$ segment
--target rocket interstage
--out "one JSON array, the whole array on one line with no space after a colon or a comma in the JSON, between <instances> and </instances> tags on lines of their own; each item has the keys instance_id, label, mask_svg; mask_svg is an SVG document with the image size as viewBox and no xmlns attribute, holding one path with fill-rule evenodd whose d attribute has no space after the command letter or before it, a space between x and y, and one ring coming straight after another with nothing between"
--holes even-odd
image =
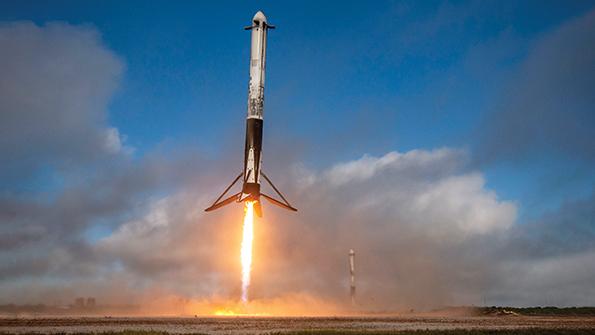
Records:
<instances>
[{"instance_id":1,"label":"rocket interstage","mask_svg":"<svg viewBox=\"0 0 595 335\"><path fill-rule=\"evenodd\" d=\"M239 203L249 201L253 202L255 213L261 218L262 212L260 201L261 196L273 204L289 210L296 211L262 170L262 147L264 104L264 94L266 59L267 41L268 30L276 28L272 25L268 24L266 16L259 10L252 19L252 24L244 29L251 31L250 76L248 93L244 164L243 170L209 208L204 211L211 211L234 202ZM261 175L280 198L279 200L261 192ZM224 199L225 195L242 178L242 190Z\"/></svg>"},{"instance_id":2,"label":"rocket interstage","mask_svg":"<svg viewBox=\"0 0 595 335\"><path fill-rule=\"evenodd\" d=\"M350 292L351 304L355 306L355 295L356 291L355 280L355 253L353 249L350 249L349 254L349 260L350 280Z\"/></svg>"}]
</instances>

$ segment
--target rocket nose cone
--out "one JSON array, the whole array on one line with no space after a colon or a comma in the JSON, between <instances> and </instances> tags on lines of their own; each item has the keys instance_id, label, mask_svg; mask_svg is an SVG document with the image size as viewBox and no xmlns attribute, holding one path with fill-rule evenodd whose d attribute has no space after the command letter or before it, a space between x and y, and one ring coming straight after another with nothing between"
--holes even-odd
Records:
<instances>
[{"instance_id":1,"label":"rocket nose cone","mask_svg":"<svg viewBox=\"0 0 595 335\"><path fill-rule=\"evenodd\" d=\"M266 17L262 11L258 11L254 16L253 18L253 22L262 22L267 23L267 21Z\"/></svg>"}]
</instances>

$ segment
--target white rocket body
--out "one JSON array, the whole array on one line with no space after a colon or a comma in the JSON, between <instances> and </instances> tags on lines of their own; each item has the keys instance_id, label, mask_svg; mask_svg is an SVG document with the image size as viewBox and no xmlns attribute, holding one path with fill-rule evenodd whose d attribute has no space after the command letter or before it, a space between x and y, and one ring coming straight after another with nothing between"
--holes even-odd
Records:
<instances>
[{"instance_id":1,"label":"white rocket body","mask_svg":"<svg viewBox=\"0 0 595 335\"><path fill-rule=\"evenodd\" d=\"M251 28L251 47L250 70L250 76L248 98L248 111L247 118L263 119L264 99L264 94L266 55L267 31L271 27L267 25L266 16L260 11L255 14Z\"/></svg>"},{"instance_id":2,"label":"white rocket body","mask_svg":"<svg viewBox=\"0 0 595 335\"><path fill-rule=\"evenodd\" d=\"M252 138L246 140L246 144L244 176L244 183L253 184L246 188L243 196L244 198L255 193L260 185L260 167L262 164L261 145L262 147L262 124L264 109L264 91L265 79L266 57L267 31L269 28L265 15L259 10L253 18L251 26L246 28L251 30L250 74L247 109L247 127L247 131Z\"/></svg>"}]
</instances>

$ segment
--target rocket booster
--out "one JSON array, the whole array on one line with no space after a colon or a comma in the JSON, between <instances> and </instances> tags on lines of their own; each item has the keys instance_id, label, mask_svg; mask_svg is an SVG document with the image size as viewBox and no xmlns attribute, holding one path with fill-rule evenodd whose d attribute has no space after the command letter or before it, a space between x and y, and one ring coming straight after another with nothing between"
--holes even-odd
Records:
<instances>
[{"instance_id":1,"label":"rocket booster","mask_svg":"<svg viewBox=\"0 0 595 335\"><path fill-rule=\"evenodd\" d=\"M252 24L244 29L251 31L250 74L247 109L246 131L243 170L214 203L204 211L211 211L217 209L233 202L253 201L256 214L262 216L260 201L260 195L272 203L286 209L297 211L285 198L261 169L262 163L262 146L264 103L264 93L267 39L267 31L276 28L269 24L264 14L259 10L252 19ZM265 194L261 193L261 175L266 180L281 199L279 200ZM221 200L242 177L243 182L241 191L225 199Z\"/></svg>"},{"instance_id":2,"label":"rocket booster","mask_svg":"<svg viewBox=\"0 0 595 335\"><path fill-rule=\"evenodd\" d=\"M262 147L263 116L264 108L264 90L266 58L266 49L267 33L268 29L274 29L274 26L269 26L263 13L259 10L253 18L253 24L244 29L251 30L251 46L250 69L250 77L248 95L245 151L244 160L244 183L242 189L243 194L248 196L252 195L256 195L260 193L260 168L262 161L261 151Z\"/></svg>"}]
</instances>

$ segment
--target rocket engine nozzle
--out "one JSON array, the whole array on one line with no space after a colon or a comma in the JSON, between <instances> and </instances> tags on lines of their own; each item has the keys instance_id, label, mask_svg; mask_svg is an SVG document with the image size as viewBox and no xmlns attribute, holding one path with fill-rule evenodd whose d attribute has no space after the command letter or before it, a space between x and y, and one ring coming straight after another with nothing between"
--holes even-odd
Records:
<instances>
[{"instance_id":1,"label":"rocket engine nozzle","mask_svg":"<svg viewBox=\"0 0 595 335\"><path fill-rule=\"evenodd\" d=\"M242 189L242 193L247 194L248 194L256 200L258 200L258 199L260 195L260 184L258 183L244 183Z\"/></svg>"}]
</instances>

